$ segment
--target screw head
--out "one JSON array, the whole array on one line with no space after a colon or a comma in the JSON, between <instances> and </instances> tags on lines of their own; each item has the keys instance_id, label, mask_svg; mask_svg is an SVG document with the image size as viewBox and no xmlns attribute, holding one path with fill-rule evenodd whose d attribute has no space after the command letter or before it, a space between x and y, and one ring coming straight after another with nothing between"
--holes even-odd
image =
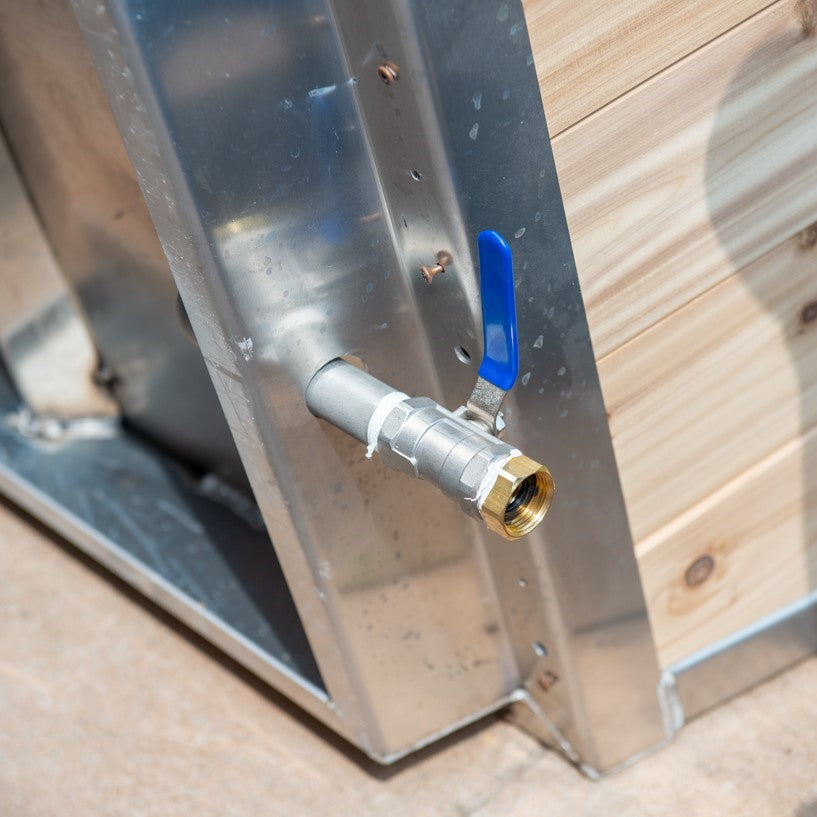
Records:
<instances>
[{"instance_id":1,"label":"screw head","mask_svg":"<svg viewBox=\"0 0 817 817\"><path fill-rule=\"evenodd\" d=\"M436 275L446 272L445 271L444 267L439 263L430 267L426 266L421 266L420 269L422 276L427 283L431 283Z\"/></svg>"},{"instance_id":2,"label":"screw head","mask_svg":"<svg viewBox=\"0 0 817 817\"><path fill-rule=\"evenodd\" d=\"M447 250L442 250L437 253L437 263L432 266L420 266L421 275L427 283L431 283L436 275L445 272L445 268L452 263L452 256Z\"/></svg>"},{"instance_id":3,"label":"screw head","mask_svg":"<svg viewBox=\"0 0 817 817\"><path fill-rule=\"evenodd\" d=\"M379 66L378 70L378 74L380 78L385 84L390 85L394 84L400 77L399 69L396 64L390 61L386 61Z\"/></svg>"}]
</instances>

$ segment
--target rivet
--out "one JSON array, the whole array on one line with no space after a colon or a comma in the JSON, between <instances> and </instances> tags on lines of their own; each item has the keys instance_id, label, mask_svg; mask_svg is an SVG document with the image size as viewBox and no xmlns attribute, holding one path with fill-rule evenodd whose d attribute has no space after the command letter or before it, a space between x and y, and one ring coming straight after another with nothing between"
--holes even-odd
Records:
<instances>
[{"instance_id":1,"label":"rivet","mask_svg":"<svg viewBox=\"0 0 817 817\"><path fill-rule=\"evenodd\" d=\"M399 79L399 70L396 64L390 61L386 61L379 66L378 71L378 75L385 84L391 85Z\"/></svg>"},{"instance_id":2,"label":"rivet","mask_svg":"<svg viewBox=\"0 0 817 817\"><path fill-rule=\"evenodd\" d=\"M707 580L713 571L715 564L714 558L710 554L705 554L694 561L687 569L685 575L685 583L690 587L698 586Z\"/></svg>"}]
</instances>

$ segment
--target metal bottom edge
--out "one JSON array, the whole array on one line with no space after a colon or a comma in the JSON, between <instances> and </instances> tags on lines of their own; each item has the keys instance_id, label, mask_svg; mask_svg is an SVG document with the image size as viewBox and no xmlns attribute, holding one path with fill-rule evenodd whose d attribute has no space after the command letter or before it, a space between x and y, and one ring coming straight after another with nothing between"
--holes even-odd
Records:
<instances>
[{"instance_id":1,"label":"metal bottom edge","mask_svg":"<svg viewBox=\"0 0 817 817\"><path fill-rule=\"evenodd\" d=\"M662 690L670 717L672 730L677 731L689 720L768 679L817 651L817 590L807 596L767 616L677 663L667 668L662 677Z\"/></svg>"},{"instance_id":2,"label":"metal bottom edge","mask_svg":"<svg viewBox=\"0 0 817 817\"><path fill-rule=\"evenodd\" d=\"M0 493L54 531L307 712L360 749L369 759L386 766L506 707L514 698L514 693L391 754L379 754L337 713L317 667L267 534L225 507L200 494L174 463L114 422L79 421L60 438L35 438L21 428L19 407L0 369Z\"/></svg>"},{"instance_id":3,"label":"metal bottom edge","mask_svg":"<svg viewBox=\"0 0 817 817\"><path fill-rule=\"evenodd\" d=\"M275 688L340 733L346 731L335 714L270 541L263 528L197 489L196 484L178 465L113 421L80 421L66 425L50 423L51 435L36 437L0 369L0 493L39 520Z\"/></svg>"}]
</instances>

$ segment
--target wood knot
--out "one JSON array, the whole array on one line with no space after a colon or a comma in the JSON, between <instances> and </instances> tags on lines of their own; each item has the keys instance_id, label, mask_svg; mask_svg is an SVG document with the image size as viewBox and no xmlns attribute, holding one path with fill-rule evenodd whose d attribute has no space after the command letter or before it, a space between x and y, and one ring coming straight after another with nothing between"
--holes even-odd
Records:
<instances>
[{"instance_id":1,"label":"wood knot","mask_svg":"<svg viewBox=\"0 0 817 817\"><path fill-rule=\"evenodd\" d=\"M797 0L796 9L803 32L806 36L814 36L817 31L817 0Z\"/></svg>"},{"instance_id":2,"label":"wood knot","mask_svg":"<svg viewBox=\"0 0 817 817\"><path fill-rule=\"evenodd\" d=\"M707 580L712 573L715 565L715 560L710 554L704 554L693 562L686 571L684 578L685 582L688 587L695 587L700 585Z\"/></svg>"},{"instance_id":3,"label":"wood knot","mask_svg":"<svg viewBox=\"0 0 817 817\"><path fill-rule=\"evenodd\" d=\"M817 245L817 223L814 223L803 230L799 235L799 246L803 249L809 249Z\"/></svg>"},{"instance_id":4,"label":"wood knot","mask_svg":"<svg viewBox=\"0 0 817 817\"><path fill-rule=\"evenodd\" d=\"M804 306L801 310L800 317L801 324L805 326L817 321L817 301L811 301Z\"/></svg>"}]
</instances>

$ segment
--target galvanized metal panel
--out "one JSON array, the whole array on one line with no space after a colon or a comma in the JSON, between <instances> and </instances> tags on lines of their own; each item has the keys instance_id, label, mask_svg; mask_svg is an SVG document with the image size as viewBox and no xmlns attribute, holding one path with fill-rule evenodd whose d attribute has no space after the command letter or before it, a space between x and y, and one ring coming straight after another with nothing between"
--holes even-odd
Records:
<instances>
[{"instance_id":1,"label":"galvanized metal panel","mask_svg":"<svg viewBox=\"0 0 817 817\"><path fill-rule=\"evenodd\" d=\"M178 314L177 291L106 98L68 0L46 0L33 4L23 0L6 0L0 4L0 124L59 266L83 312L117 403L132 426L195 465L217 471L237 485L247 486L241 465L200 353Z\"/></svg>"},{"instance_id":2,"label":"galvanized metal panel","mask_svg":"<svg viewBox=\"0 0 817 817\"><path fill-rule=\"evenodd\" d=\"M75 6L104 81L178 285L331 696L332 713L370 754L386 761L527 690L542 714L539 724L591 768L608 769L665 736L655 690L658 674L521 8L513 4L330 3L116 2L101 4L76 0ZM519 447L549 465L558 483L553 510L540 531L516 546L492 538L428 488L362 459L359 445L310 417L302 391L317 367L339 354L359 354L373 374L408 393L428 395L451 407L463 402L473 384L480 347L474 250L477 231L490 226L511 240L516 262L523 377L508 402L508 432ZM443 249L454 261L429 287L418 272ZM400 80L385 86L376 70L386 58L399 66Z\"/></svg>"}]
</instances>

